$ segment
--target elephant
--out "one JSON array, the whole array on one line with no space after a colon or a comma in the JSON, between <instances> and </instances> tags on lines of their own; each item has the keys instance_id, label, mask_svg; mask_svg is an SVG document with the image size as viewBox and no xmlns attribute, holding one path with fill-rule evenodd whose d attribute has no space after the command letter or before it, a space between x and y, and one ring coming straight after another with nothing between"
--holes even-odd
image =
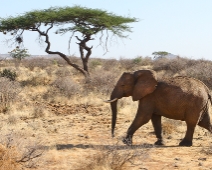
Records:
<instances>
[{"instance_id":1,"label":"elephant","mask_svg":"<svg viewBox=\"0 0 212 170\"><path fill-rule=\"evenodd\" d=\"M157 78L156 72L153 70L140 70L133 72L124 72L116 84L112 92L109 100L104 102L110 103L111 108L112 112L112 135L114 138L114 133L117 116L117 103L119 98L132 96L132 101L138 101L138 107L136 115L133 121L127 131L127 135L123 140L124 144L132 145L132 138L135 131L143 125L147 123L151 120L157 140L154 145L164 145L162 134L162 125L161 120L162 116L171 119L185 121L187 126L187 130L184 138L180 141L179 146L192 146L193 135L196 125L198 125L206 129L210 132L212 132L212 127L211 120L210 109L212 102L210 91L208 87L201 81L197 79L191 77L183 76L177 76L159 80Z\"/></svg>"}]
</instances>

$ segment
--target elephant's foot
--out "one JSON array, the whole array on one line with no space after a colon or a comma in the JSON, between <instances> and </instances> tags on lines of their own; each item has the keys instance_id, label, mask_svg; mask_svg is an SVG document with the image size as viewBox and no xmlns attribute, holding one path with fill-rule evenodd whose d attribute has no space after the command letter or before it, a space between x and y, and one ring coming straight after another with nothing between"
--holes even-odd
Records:
<instances>
[{"instance_id":1,"label":"elephant's foot","mask_svg":"<svg viewBox=\"0 0 212 170\"><path fill-rule=\"evenodd\" d=\"M192 141L184 140L183 140L179 143L179 146L184 146L188 147L192 146Z\"/></svg>"},{"instance_id":2,"label":"elephant's foot","mask_svg":"<svg viewBox=\"0 0 212 170\"><path fill-rule=\"evenodd\" d=\"M162 139L159 139L153 144L157 145L161 145L159 146L164 145L164 143Z\"/></svg>"},{"instance_id":3,"label":"elephant's foot","mask_svg":"<svg viewBox=\"0 0 212 170\"><path fill-rule=\"evenodd\" d=\"M131 137L127 137L122 140L124 144L128 145L129 146L133 145L132 144L132 138Z\"/></svg>"}]
</instances>

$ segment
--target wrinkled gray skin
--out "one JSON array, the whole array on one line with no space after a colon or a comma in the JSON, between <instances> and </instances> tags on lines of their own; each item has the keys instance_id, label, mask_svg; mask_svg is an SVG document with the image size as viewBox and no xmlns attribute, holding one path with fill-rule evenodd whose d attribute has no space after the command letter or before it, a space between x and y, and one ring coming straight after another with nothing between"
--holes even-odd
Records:
<instances>
[{"instance_id":1,"label":"wrinkled gray skin","mask_svg":"<svg viewBox=\"0 0 212 170\"><path fill-rule=\"evenodd\" d=\"M126 137L123 141L125 144L132 145L132 138L135 131L150 120L152 122L157 140L155 143L157 145L163 145L162 131L161 122L161 116L163 116L172 119L185 121L187 126L187 130L184 138L179 144L181 146L192 146L193 135L196 125L198 125L212 132L212 124L210 119L209 108L212 105L210 92L206 85L197 79L186 77L179 76L161 81L157 81L156 74L153 70L140 70L133 73L123 73L112 92L111 96L111 100L106 101L111 103L112 115L112 136L114 136L114 131L116 122L117 112L117 101L111 101L114 99L120 99L124 97L132 96L133 101L138 101L139 103L137 113L132 123L128 129Z\"/></svg>"}]
</instances>

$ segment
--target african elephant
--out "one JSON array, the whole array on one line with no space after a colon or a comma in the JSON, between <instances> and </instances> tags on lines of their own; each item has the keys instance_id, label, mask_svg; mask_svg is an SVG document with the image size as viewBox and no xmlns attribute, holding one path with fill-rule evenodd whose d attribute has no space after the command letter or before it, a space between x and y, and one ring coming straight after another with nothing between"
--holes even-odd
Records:
<instances>
[{"instance_id":1,"label":"african elephant","mask_svg":"<svg viewBox=\"0 0 212 170\"><path fill-rule=\"evenodd\" d=\"M128 129L126 137L123 140L124 143L130 145L132 144L132 138L135 131L150 120L151 120L157 140L154 145L163 145L162 131L161 122L161 116L177 120L185 121L187 126L187 130L184 138L179 144L181 146L192 146L193 135L196 125L198 125L212 132L211 123L210 109L209 109L212 103L210 92L208 88L204 83L197 79L183 76L179 76L158 81L154 70L139 70L132 73L126 72L122 74L111 94L110 100L106 101L111 104L112 116L112 136L114 136L114 131L116 122L117 114L117 101L123 97L132 96L132 101L139 101L137 112L135 117L132 123Z\"/></svg>"}]
</instances>

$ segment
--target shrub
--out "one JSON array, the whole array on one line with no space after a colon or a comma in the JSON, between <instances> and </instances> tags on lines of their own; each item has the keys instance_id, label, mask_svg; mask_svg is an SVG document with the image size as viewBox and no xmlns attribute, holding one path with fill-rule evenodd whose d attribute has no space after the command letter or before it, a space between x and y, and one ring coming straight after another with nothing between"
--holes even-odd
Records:
<instances>
[{"instance_id":1,"label":"shrub","mask_svg":"<svg viewBox=\"0 0 212 170\"><path fill-rule=\"evenodd\" d=\"M118 68L119 66L119 61L114 59L107 59L103 61L102 64L102 68L107 71L112 71Z\"/></svg>"},{"instance_id":2,"label":"shrub","mask_svg":"<svg viewBox=\"0 0 212 170\"><path fill-rule=\"evenodd\" d=\"M52 86L59 89L62 94L69 98L73 96L74 95L79 93L81 88L80 89L80 85L77 83L76 83L68 77L61 77L59 78L52 83Z\"/></svg>"},{"instance_id":3,"label":"shrub","mask_svg":"<svg viewBox=\"0 0 212 170\"><path fill-rule=\"evenodd\" d=\"M21 49L17 46L15 49L10 52L9 53L11 57L17 60L21 60L20 61L27 57L31 56L30 55L28 52L28 49L23 48L25 49Z\"/></svg>"},{"instance_id":4,"label":"shrub","mask_svg":"<svg viewBox=\"0 0 212 170\"><path fill-rule=\"evenodd\" d=\"M89 66L87 66L91 69L95 69L97 67L102 65L102 63L100 59L91 59L89 63Z\"/></svg>"},{"instance_id":5,"label":"shrub","mask_svg":"<svg viewBox=\"0 0 212 170\"><path fill-rule=\"evenodd\" d=\"M128 71L132 70L135 65L136 64L134 64L132 59L125 59L121 58L119 61L120 63L120 67L124 69L125 70L130 70Z\"/></svg>"},{"instance_id":6,"label":"shrub","mask_svg":"<svg viewBox=\"0 0 212 170\"><path fill-rule=\"evenodd\" d=\"M96 91L96 92L108 95L112 90L116 81L118 74L115 72L105 71L101 69L92 74L89 80L85 85L85 89L87 89L89 91Z\"/></svg>"},{"instance_id":7,"label":"shrub","mask_svg":"<svg viewBox=\"0 0 212 170\"><path fill-rule=\"evenodd\" d=\"M20 136L21 135L12 131L10 133L6 134L3 137L1 133L0 150L0 170L18 170L30 168L34 168L37 166L38 160L43 154L44 150L42 150L38 147L38 143L33 142L35 141L25 140L19 140Z\"/></svg>"},{"instance_id":8,"label":"shrub","mask_svg":"<svg viewBox=\"0 0 212 170\"><path fill-rule=\"evenodd\" d=\"M15 71L12 71L8 69L4 69L4 70L0 72L0 76L3 77L10 79L11 81L15 81L17 77L17 75Z\"/></svg>"},{"instance_id":9,"label":"shrub","mask_svg":"<svg viewBox=\"0 0 212 170\"><path fill-rule=\"evenodd\" d=\"M85 159L86 161L80 163L80 167L75 168L75 170L82 170L80 169L87 170L121 170L132 169L132 165L141 167L142 165L142 160L146 159L149 155L148 150L149 152L149 148L143 148L143 150L139 152L133 149L126 146L121 147L119 146L114 145L107 147L96 147L95 149L97 150L97 154L93 155L94 156L90 155ZM134 160L138 159L137 160L137 161Z\"/></svg>"},{"instance_id":10,"label":"shrub","mask_svg":"<svg viewBox=\"0 0 212 170\"><path fill-rule=\"evenodd\" d=\"M2 77L0 79L0 111L2 112L6 112L8 109L11 103L14 102L21 90L20 85L19 83L14 81L10 81L9 79Z\"/></svg>"},{"instance_id":11,"label":"shrub","mask_svg":"<svg viewBox=\"0 0 212 170\"><path fill-rule=\"evenodd\" d=\"M25 60L22 61L22 65L32 71L36 67L43 69L44 69L49 66L53 65L51 60L47 58L44 58L39 57L35 58L32 58Z\"/></svg>"},{"instance_id":12,"label":"shrub","mask_svg":"<svg viewBox=\"0 0 212 170\"><path fill-rule=\"evenodd\" d=\"M141 61L140 60L139 65L143 66L152 65L153 61L152 61L151 57L139 57Z\"/></svg>"},{"instance_id":13,"label":"shrub","mask_svg":"<svg viewBox=\"0 0 212 170\"><path fill-rule=\"evenodd\" d=\"M191 62L187 62L189 61L188 59L177 57L179 58L173 59L161 58L154 61L153 64L153 68L155 71L159 71L163 70L171 72L173 74L175 74L190 66Z\"/></svg>"},{"instance_id":14,"label":"shrub","mask_svg":"<svg viewBox=\"0 0 212 170\"><path fill-rule=\"evenodd\" d=\"M18 156L20 155L18 151L17 152L17 148L13 147L10 147L8 148L1 144L0 145L0 170L17 170L21 169L21 165L16 161Z\"/></svg>"},{"instance_id":15,"label":"shrub","mask_svg":"<svg viewBox=\"0 0 212 170\"><path fill-rule=\"evenodd\" d=\"M32 114L31 114L33 118L40 118L45 116L44 110L44 106L40 104L36 104L38 105L35 105L33 110Z\"/></svg>"},{"instance_id":16,"label":"shrub","mask_svg":"<svg viewBox=\"0 0 212 170\"><path fill-rule=\"evenodd\" d=\"M11 125L15 125L17 123L18 119L16 115L14 115L10 114L8 118L7 123Z\"/></svg>"},{"instance_id":17,"label":"shrub","mask_svg":"<svg viewBox=\"0 0 212 170\"><path fill-rule=\"evenodd\" d=\"M133 59L133 63L136 64L140 64L142 60L142 58L141 57L137 57Z\"/></svg>"},{"instance_id":18,"label":"shrub","mask_svg":"<svg viewBox=\"0 0 212 170\"><path fill-rule=\"evenodd\" d=\"M21 85L24 86L32 86L45 85L49 85L50 81L50 78L47 76L39 75L35 75L37 76L32 76L32 77L26 80L22 81L21 80Z\"/></svg>"},{"instance_id":19,"label":"shrub","mask_svg":"<svg viewBox=\"0 0 212 170\"><path fill-rule=\"evenodd\" d=\"M181 73L183 75L196 78L202 81L211 89L212 89L212 68L211 70L212 66L212 62L210 61L200 60L196 62L198 63L197 64L187 68Z\"/></svg>"},{"instance_id":20,"label":"shrub","mask_svg":"<svg viewBox=\"0 0 212 170\"><path fill-rule=\"evenodd\" d=\"M72 73L70 70L65 67L59 67L55 73L56 76L61 77L66 77L71 75Z\"/></svg>"}]
</instances>

